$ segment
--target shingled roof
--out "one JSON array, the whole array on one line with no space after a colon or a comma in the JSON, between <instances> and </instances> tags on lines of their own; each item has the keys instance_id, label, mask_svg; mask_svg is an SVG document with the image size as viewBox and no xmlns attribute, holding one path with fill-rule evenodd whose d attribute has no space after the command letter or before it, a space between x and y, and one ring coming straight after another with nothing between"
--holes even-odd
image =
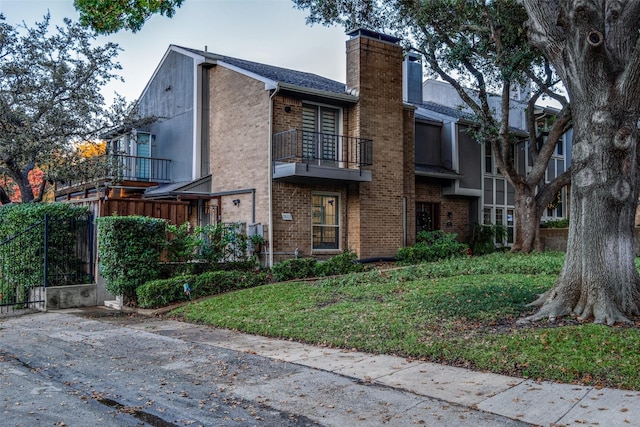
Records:
<instances>
[{"instance_id":1,"label":"shingled roof","mask_svg":"<svg viewBox=\"0 0 640 427\"><path fill-rule=\"evenodd\" d=\"M245 70L255 74L277 82L315 90L333 93L343 95L347 95L346 84L333 80L311 73L298 71L231 57L184 47L179 47L213 61L220 61Z\"/></svg>"}]
</instances>

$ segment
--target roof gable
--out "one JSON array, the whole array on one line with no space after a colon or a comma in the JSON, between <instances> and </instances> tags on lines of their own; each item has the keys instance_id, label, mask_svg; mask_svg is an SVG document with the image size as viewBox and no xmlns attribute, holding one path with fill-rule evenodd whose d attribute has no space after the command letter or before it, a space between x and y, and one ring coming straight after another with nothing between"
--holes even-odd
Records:
<instances>
[{"instance_id":1,"label":"roof gable","mask_svg":"<svg viewBox=\"0 0 640 427\"><path fill-rule=\"evenodd\" d=\"M286 87L293 90L297 88L304 89L342 96L351 96L346 91L346 84L311 73L298 71L280 67L259 63L209 52L182 47L171 46L187 52L202 57L204 61L229 68L250 76L264 82L267 89L273 89L278 85Z\"/></svg>"}]
</instances>

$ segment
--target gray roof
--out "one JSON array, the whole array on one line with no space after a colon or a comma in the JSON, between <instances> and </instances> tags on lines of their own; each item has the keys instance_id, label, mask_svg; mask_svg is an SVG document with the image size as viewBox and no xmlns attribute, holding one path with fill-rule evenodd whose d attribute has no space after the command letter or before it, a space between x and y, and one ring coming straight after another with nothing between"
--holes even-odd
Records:
<instances>
[{"instance_id":1,"label":"gray roof","mask_svg":"<svg viewBox=\"0 0 640 427\"><path fill-rule=\"evenodd\" d=\"M454 108L431 102L424 102L418 106L428 110L451 117L459 119L474 120L474 116L470 113L457 108Z\"/></svg>"},{"instance_id":2,"label":"gray roof","mask_svg":"<svg viewBox=\"0 0 640 427\"><path fill-rule=\"evenodd\" d=\"M209 59L217 61L221 61L274 81L311 89L339 94L346 94L346 84L333 80L311 73L298 71L249 61L231 57L184 47L179 47L181 48Z\"/></svg>"},{"instance_id":3,"label":"gray roof","mask_svg":"<svg viewBox=\"0 0 640 427\"><path fill-rule=\"evenodd\" d=\"M453 179L458 179L463 176L451 169L442 166L434 165L423 164L415 163L415 171L417 175L436 177L442 178Z\"/></svg>"}]
</instances>

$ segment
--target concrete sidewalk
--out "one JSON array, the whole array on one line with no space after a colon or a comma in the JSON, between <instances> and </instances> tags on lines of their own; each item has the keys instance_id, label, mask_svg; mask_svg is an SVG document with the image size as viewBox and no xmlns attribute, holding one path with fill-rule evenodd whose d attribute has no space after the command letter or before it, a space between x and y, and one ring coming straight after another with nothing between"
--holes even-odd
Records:
<instances>
[{"instance_id":1,"label":"concrete sidewalk","mask_svg":"<svg viewBox=\"0 0 640 427\"><path fill-rule=\"evenodd\" d=\"M280 340L158 318L148 318L143 321L125 322L124 326L181 339L248 353L331 372L363 382L393 387L427 397L434 398L536 425L547 426L640 426L640 391L632 391L571 385L543 381L539 382L430 363L408 360L404 358L313 346L291 341Z\"/></svg>"}]
</instances>

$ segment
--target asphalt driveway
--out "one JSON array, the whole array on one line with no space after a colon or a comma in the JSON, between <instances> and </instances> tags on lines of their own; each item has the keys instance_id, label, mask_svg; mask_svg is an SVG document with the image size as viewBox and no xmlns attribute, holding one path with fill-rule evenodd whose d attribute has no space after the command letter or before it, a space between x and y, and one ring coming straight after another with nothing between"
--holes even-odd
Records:
<instances>
[{"instance_id":1,"label":"asphalt driveway","mask_svg":"<svg viewBox=\"0 0 640 427\"><path fill-rule=\"evenodd\" d=\"M198 339L190 339L187 326L174 334L165 328L160 332L144 326L145 322L159 322L142 317L122 316L95 317L89 312L74 313L50 312L0 319L0 426L128 426L141 425L164 426L401 426L519 426L527 424L393 388L364 382L326 371L255 355L250 351L234 351L216 346L214 332L209 340L203 328L194 329Z\"/></svg>"}]
</instances>

